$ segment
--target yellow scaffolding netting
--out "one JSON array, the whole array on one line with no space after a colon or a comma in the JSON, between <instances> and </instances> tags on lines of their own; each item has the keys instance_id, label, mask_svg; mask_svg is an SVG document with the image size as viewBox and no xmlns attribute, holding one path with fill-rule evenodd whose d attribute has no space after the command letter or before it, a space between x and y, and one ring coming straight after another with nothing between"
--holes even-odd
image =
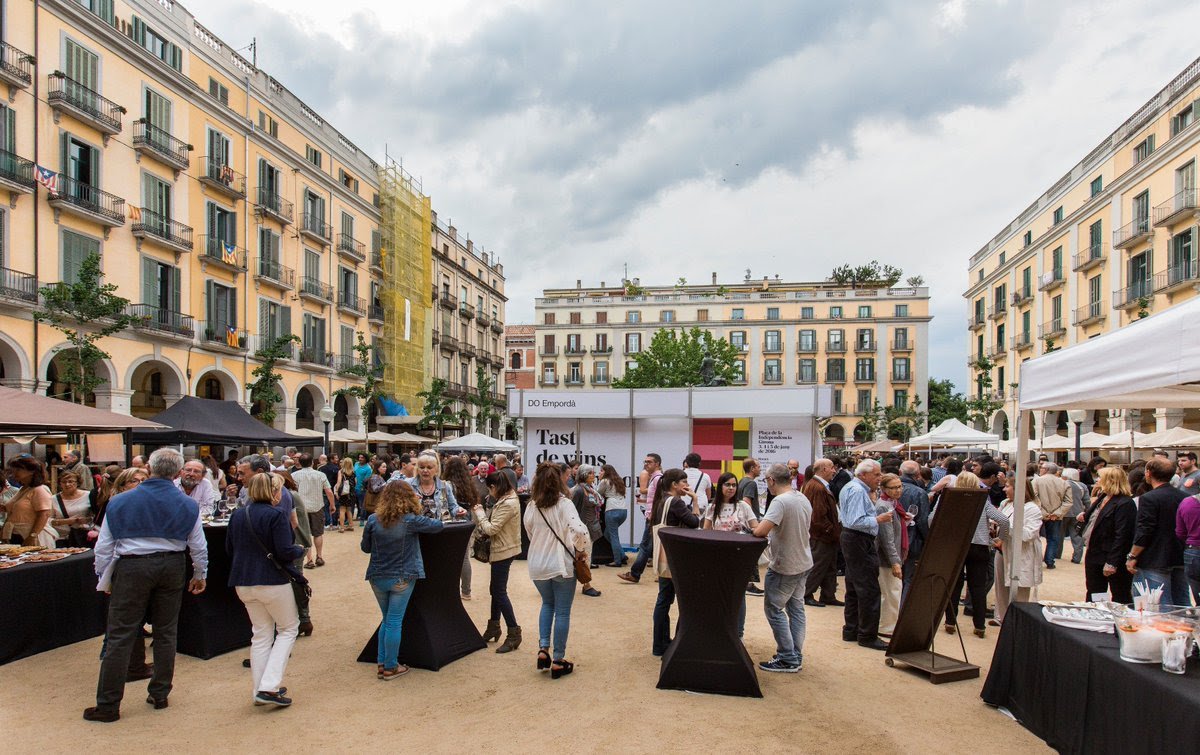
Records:
<instances>
[{"instance_id":1,"label":"yellow scaffolding netting","mask_svg":"<svg viewBox=\"0 0 1200 755\"><path fill-rule=\"evenodd\" d=\"M426 319L428 315L432 280L431 233L431 199L421 193L421 184L393 160L388 157L379 169L381 222L380 226L383 278L380 295L384 310L383 351L383 388L388 395L405 406L411 414L420 416L422 405L416 394L424 389L425 377L428 372L426 362Z\"/></svg>"}]
</instances>

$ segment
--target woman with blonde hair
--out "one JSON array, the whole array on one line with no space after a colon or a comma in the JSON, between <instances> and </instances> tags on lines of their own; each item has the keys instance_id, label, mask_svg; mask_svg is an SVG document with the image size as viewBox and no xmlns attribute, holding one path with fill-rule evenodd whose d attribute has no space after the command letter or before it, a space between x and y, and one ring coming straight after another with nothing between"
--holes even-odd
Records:
<instances>
[{"instance_id":1,"label":"woman with blonde hair","mask_svg":"<svg viewBox=\"0 0 1200 755\"><path fill-rule=\"evenodd\" d=\"M354 527L354 508L357 502L355 493L356 479L353 460L346 456L342 461L333 489L338 511L338 532L352 531Z\"/></svg>"},{"instance_id":2,"label":"woman with blonde hair","mask_svg":"<svg viewBox=\"0 0 1200 755\"><path fill-rule=\"evenodd\" d=\"M375 512L367 518L360 547L370 556L365 578L370 583L382 614L382 622L379 630L377 658L377 678L388 682L408 672L409 668L398 663L403 618L417 580L425 577L418 533L437 532L443 528L442 522L422 515L422 503L412 487L406 481L396 480L386 484L377 499Z\"/></svg>"},{"instance_id":3,"label":"woman with blonde hair","mask_svg":"<svg viewBox=\"0 0 1200 755\"><path fill-rule=\"evenodd\" d=\"M988 566L992 559L990 549L993 541L988 524L989 520L997 523L999 532L996 538L1001 541L1008 539L1009 521L985 496L984 505L974 536L969 547L964 566L964 573L960 573L957 583L951 593L945 616L945 632L952 634L956 631L959 600L964 584L968 587L975 635L981 638L986 637L986 609L988 589ZM984 489L975 473L964 471L959 473L952 487L957 489L980 490Z\"/></svg>"},{"instance_id":4,"label":"woman with blonde hair","mask_svg":"<svg viewBox=\"0 0 1200 755\"><path fill-rule=\"evenodd\" d=\"M1132 575L1125 567L1126 557L1132 547L1137 514L1128 477L1119 466L1106 466L1099 469L1096 487L1097 495L1084 518L1086 546L1084 553L1085 580L1088 600L1096 593L1111 593L1112 601L1124 604L1132 603Z\"/></svg>"}]
</instances>

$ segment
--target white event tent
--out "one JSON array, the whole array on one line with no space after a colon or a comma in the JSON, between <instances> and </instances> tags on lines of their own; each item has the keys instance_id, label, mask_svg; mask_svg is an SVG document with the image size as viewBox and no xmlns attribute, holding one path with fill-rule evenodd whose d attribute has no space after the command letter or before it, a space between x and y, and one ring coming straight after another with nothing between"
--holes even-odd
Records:
<instances>
[{"instance_id":1,"label":"white event tent","mask_svg":"<svg viewBox=\"0 0 1200 755\"><path fill-rule=\"evenodd\" d=\"M435 447L440 451L474 451L498 453L503 452L513 452L519 449L516 445L508 442L495 439L481 433L471 433L439 444Z\"/></svg>"},{"instance_id":2,"label":"white event tent","mask_svg":"<svg viewBox=\"0 0 1200 755\"><path fill-rule=\"evenodd\" d=\"M970 428L956 418L949 418L925 434L911 438L907 446L913 450L922 448L947 447L974 447L995 446L999 445L999 436Z\"/></svg>"},{"instance_id":3,"label":"white event tent","mask_svg":"<svg viewBox=\"0 0 1200 755\"><path fill-rule=\"evenodd\" d=\"M1022 366L1016 426L1018 464L1014 465L1016 495L1013 534L1022 532L1025 465L1029 444L1026 431L1034 411L1088 409L1192 408L1200 405L1200 339L1196 339L1193 324L1200 316L1200 297L1135 322L1119 330L1031 360ZM1014 580L1017 559L1013 559L1009 567ZM1127 434L1119 433L1112 436L1114 440Z\"/></svg>"}]
</instances>

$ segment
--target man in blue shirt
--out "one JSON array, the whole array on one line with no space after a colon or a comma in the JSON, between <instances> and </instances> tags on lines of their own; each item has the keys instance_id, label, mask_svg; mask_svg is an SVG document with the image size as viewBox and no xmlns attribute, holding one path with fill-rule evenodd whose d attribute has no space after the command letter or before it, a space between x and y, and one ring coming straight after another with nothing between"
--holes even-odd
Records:
<instances>
[{"instance_id":1,"label":"man in blue shirt","mask_svg":"<svg viewBox=\"0 0 1200 755\"><path fill-rule=\"evenodd\" d=\"M356 480L356 495L358 503L358 519L362 527L367 515L364 506L366 488L366 484L372 473L372 469L365 454L360 453L354 466L354 472Z\"/></svg>"},{"instance_id":2,"label":"man in blue shirt","mask_svg":"<svg viewBox=\"0 0 1200 755\"><path fill-rule=\"evenodd\" d=\"M879 463L873 460L864 460L855 468L855 478L843 487L839 495L839 518L842 524L841 545L846 564L846 593L842 639L871 649L886 650L887 644L878 639L881 594L878 583L879 563L875 540L880 524L891 521L894 514L890 511L876 515L872 496L877 489L882 473Z\"/></svg>"}]
</instances>

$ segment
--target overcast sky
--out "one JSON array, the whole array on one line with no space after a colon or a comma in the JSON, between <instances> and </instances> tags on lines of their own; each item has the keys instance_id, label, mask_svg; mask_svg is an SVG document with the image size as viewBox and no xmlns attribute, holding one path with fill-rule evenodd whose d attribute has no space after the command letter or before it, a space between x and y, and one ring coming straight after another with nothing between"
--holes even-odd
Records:
<instances>
[{"instance_id":1,"label":"overcast sky","mask_svg":"<svg viewBox=\"0 0 1200 755\"><path fill-rule=\"evenodd\" d=\"M934 298L930 374L964 384L967 347L963 298L969 257L1197 55L1200 4L1175 0L1106 1L892 0L845 2L546 1L248 0L191 0L200 20L234 47L258 39L258 64L378 159L386 149L422 180L437 212L505 262L510 323L532 321L533 299L542 288L618 282L625 264L644 283L742 279L745 274L822 281L835 264L879 259L925 277Z\"/></svg>"}]
</instances>

